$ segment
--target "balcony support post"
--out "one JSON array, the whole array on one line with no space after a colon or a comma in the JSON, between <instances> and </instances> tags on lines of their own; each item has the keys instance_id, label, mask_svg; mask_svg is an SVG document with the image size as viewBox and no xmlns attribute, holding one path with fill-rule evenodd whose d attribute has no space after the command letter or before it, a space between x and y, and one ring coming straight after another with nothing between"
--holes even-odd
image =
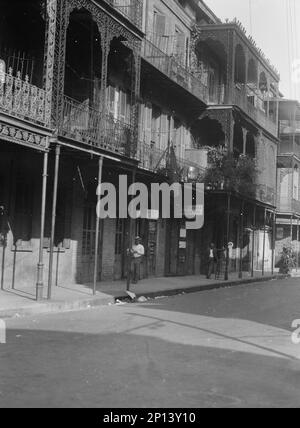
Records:
<instances>
[{"instance_id":1,"label":"balcony support post","mask_svg":"<svg viewBox=\"0 0 300 428\"><path fill-rule=\"evenodd\" d=\"M298 273L299 265L299 216L297 219L297 262L296 267Z\"/></svg>"},{"instance_id":2,"label":"balcony support post","mask_svg":"<svg viewBox=\"0 0 300 428\"><path fill-rule=\"evenodd\" d=\"M248 133L247 129L243 128L242 127L243 139L243 155L246 155L247 153L247 131Z\"/></svg>"},{"instance_id":3,"label":"balcony support post","mask_svg":"<svg viewBox=\"0 0 300 428\"><path fill-rule=\"evenodd\" d=\"M133 134L131 137L132 141L129 142L130 146L129 155L133 156L136 154L138 139L139 110L138 105L140 95L141 70L141 42L138 41L134 43L132 57L132 71L131 94L131 125L133 130Z\"/></svg>"},{"instance_id":4,"label":"balcony support post","mask_svg":"<svg viewBox=\"0 0 300 428\"><path fill-rule=\"evenodd\" d=\"M131 254L132 242L133 244L134 230L135 223L134 219L130 216L129 221L128 239L128 243L126 251L127 269L126 287L126 291L130 291L131 277L131 263L132 259ZM136 168L134 168L132 172L132 184L134 184L136 180ZM129 216L129 211L128 214Z\"/></svg>"},{"instance_id":5,"label":"balcony support post","mask_svg":"<svg viewBox=\"0 0 300 428\"><path fill-rule=\"evenodd\" d=\"M96 295L97 289L98 272L99 262L98 257L99 259L99 241L100 223L100 219L98 215L98 211L101 198L101 195L99 190L99 186L100 186L102 181L103 161L103 156L99 156L98 167L98 178L97 187L98 185L97 194L97 198L96 217L96 221L95 242L95 253L94 268L93 289L93 295Z\"/></svg>"},{"instance_id":6,"label":"balcony support post","mask_svg":"<svg viewBox=\"0 0 300 428\"><path fill-rule=\"evenodd\" d=\"M275 256L276 238L276 212L274 212L273 215L272 233L272 275L274 275L275 260Z\"/></svg>"},{"instance_id":7,"label":"balcony support post","mask_svg":"<svg viewBox=\"0 0 300 428\"><path fill-rule=\"evenodd\" d=\"M55 159L54 180L53 189L52 212L51 228L50 249L49 261L48 284L48 293L47 297L49 301L52 296L52 285L53 267L54 245L55 233L56 221L57 199L59 172L60 161L61 147L58 143L55 150Z\"/></svg>"},{"instance_id":8,"label":"balcony support post","mask_svg":"<svg viewBox=\"0 0 300 428\"><path fill-rule=\"evenodd\" d=\"M229 277L229 245L228 247L230 236L230 220L231 200L231 195L229 192L227 195L227 201L226 220L226 256L225 269L225 273L224 280L227 281L228 281Z\"/></svg>"},{"instance_id":9,"label":"balcony support post","mask_svg":"<svg viewBox=\"0 0 300 428\"><path fill-rule=\"evenodd\" d=\"M44 53L45 51L44 68L44 88L46 93L45 110L45 115L46 123L49 125L51 121L52 106L53 100L54 66L55 68L55 43L57 27L57 13L58 11L57 0L47 0L46 10L47 12L46 23L45 46Z\"/></svg>"},{"instance_id":10,"label":"balcony support post","mask_svg":"<svg viewBox=\"0 0 300 428\"><path fill-rule=\"evenodd\" d=\"M43 156L43 162L42 185L42 191L41 214L40 236L39 253L39 258L37 270L36 296L37 301L43 299L43 295L44 283L43 279L44 273L44 261L43 257L44 247L44 235L45 223L46 201L47 184L48 172L48 151L46 151Z\"/></svg>"},{"instance_id":11,"label":"balcony support post","mask_svg":"<svg viewBox=\"0 0 300 428\"><path fill-rule=\"evenodd\" d=\"M256 204L253 209L253 222L252 239L252 255L251 272L251 277L254 277L254 260L255 242L255 236L256 218Z\"/></svg>"},{"instance_id":12,"label":"balcony support post","mask_svg":"<svg viewBox=\"0 0 300 428\"><path fill-rule=\"evenodd\" d=\"M243 275L243 269L242 271L243 265L243 242L244 220L244 206L245 204L244 199L241 203L240 220L240 237L239 241L240 250L239 269L239 278L242 279Z\"/></svg>"},{"instance_id":13,"label":"balcony support post","mask_svg":"<svg viewBox=\"0 0 300 428\"><path fill-rule=\"evenodd\" d=\"M99 25L98 28L101 35L102 62L101 67L101 87L100 94L101 110L100 108L101 114L101 130L102 136L101 134L102 143L104 143L106 132L107 122L106 124L107 108L107 92L106 87L107 89L108 73L108 59L110 50L110 46L113 36L109 32L109 28L101 29Z\"/></svg>"},{"instance_id":14,"label":"balcony support post","mask_svg":"<svg viewBox=\"0 0 300 428\"><path fill-rule=\"evenodd\" d=\"M265 274L265 253L266 235L266 229L267 211L265 207L264 212L264 227L263 243L263 247L262 264L262 276L266 275Z\"/></svg>"}]
</instances>

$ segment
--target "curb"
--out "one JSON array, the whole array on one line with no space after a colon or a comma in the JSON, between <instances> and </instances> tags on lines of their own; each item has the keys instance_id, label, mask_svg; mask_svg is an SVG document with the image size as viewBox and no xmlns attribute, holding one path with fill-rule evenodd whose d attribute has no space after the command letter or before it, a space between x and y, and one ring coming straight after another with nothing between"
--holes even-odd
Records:
<instances>
[{"instance_id":1,"label":"curb","mask_svg":"<svg viewBox=\"0 0 300 428\"><path fill-rule=\"evenodd\" d=\"M69 301L57 302L40 302L30 306L0 310L0 319L8 319L26 317L36 315L66 312L77 311L116 303L119 301L123 302L128 300L129 298L127 294L123 294L119 296L99 297L100 298L94 297L83 300L70 302ZM143 297L149 298L174 296L180 294L188 294L217 289L226 288L247 284L258 283L290 278L290 275L276 275L266 277L242 279L231 281L194 286L186 288L177 288L150 292L136 293L136 298Z\"/></svg>"},{"instance_id":2,"label":"curb","mask_svg":"<svg viewBox=\"0 0 300 428\"><path fill-rule=\"evenodd\" d=\"M92 308L92 307L105 306L111 304L115 304L115 299L112 295L111 297L107 297L93 298L79 301L67 302L69 301L57 302L41 302L31 306L16 308L7 309L0 310L0 319L8 319L20 317L26 317L36 315L56 313L64 312L68 312Z\"/></svg>"},{"instance_id":3,"label":"curb","mask_svg":"<svg viewBox=\"0 0 300 428\"><path fill-rule=\"evenodd\" d=\"M243 279L231 281L224 281L219 283L215 283L204 285L194 286L186 288L181 288L165 290L152 292L140 293L135 293L137 299L140 297L150 298L174 296L180 294L190 294L199 292L204 291L208 291L216 289L226 288L230 288L241 285L247 285L255 283L269 282L271 281L290 278L290 275L279 274L281 275L268 276L264 277ZM128 301L128 295L115 297L115 301Z\"/></svg>"}]
</instances>

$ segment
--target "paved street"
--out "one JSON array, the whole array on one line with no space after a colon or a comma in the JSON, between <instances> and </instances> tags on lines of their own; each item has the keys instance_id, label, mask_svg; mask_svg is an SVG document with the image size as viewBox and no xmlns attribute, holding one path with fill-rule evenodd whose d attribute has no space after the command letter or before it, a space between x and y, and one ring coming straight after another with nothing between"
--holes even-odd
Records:
<instances>
[{"instance_id":1,"label":"paved street","mask_svg":"<svg viewBox=\"0 0 300 428\"><path fill-rule=\"evenodd\" d=\"M292 321L300 318L300 283L298 279L241 286L153 300L146 303L105 306L85 311L35 316L31 318L8 320L7 345L0 345L0 407L6 407L173 407L261 407L300 407L300 345L293 344L291 339Z\"/></svg>"}]
</instances>

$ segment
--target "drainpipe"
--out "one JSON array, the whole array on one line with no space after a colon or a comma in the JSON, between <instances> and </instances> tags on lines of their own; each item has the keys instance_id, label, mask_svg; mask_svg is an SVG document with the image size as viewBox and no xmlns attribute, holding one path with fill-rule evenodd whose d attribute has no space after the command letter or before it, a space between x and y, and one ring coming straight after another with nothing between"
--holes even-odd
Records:
<instances>
[{"instance_id":1,"label":"drainpipe","mask_svg":"<svg viewBox=\"0 0 300 428\"><path fill-rule=\"evenodd\" d=\"M93 290L93 294L96 295L97 284L98 274L98 267L99 263L98 259L99 251L99 241L100 223L100 219L97 212L96 216L96 220L95 251L95 256L94 271ZM102 181L103 161L103 156L99 156L98 173L98 187L100 186ZM99 191L97 191L97 208L96 206L97 210L101 199L101 196Z\"/></svg>"},{"instance_id":2,"label":"drainpipe","mask_svg":"<svg viewBox=\"0 0 300 428\"><path fill-rule=\"evenodd\" d=\"M55 161L54 184L53 191L52 214L51 230L50 247L49 263L48 286L48 300L50 300L52 296L52 281L53 267L54 245L55 234L56 220L57 196L58 183L59 173L61 147L58 143L55 152Z\"/></svg>"},{"instance_id":3,"label":"drainpipe","mask_svg":"<svg viewBox=\"0 0 300 428\"><path fill-rule=\"evenodd\" d=\"M40 239L39 252L39 258L37 272L36 295L37 302L43 298L43 292L44 284L43 280L44 268L43 249L44 245L44 237L45 221L46 199L47 186L48 158L48 152L45 152L43 161L42 190L42 194L41 217Z\"/></svg>"}]
</instances>

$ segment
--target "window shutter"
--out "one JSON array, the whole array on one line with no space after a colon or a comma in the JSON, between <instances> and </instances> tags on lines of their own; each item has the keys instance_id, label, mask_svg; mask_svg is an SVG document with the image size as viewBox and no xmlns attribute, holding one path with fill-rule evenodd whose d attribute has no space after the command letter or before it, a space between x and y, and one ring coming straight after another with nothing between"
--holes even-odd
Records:
<instances>
[{"instance_id":1,"label":"window shutter","mask_svg":"<svg viewBox=\"0 0 300 428\"><path fill-rule=\"evenodd\" d=\"M166 17L167 16L156 13L155 12L154 21L154 33L158 36L164 36L166 32Z\"/></svg>"}]
</instances>

